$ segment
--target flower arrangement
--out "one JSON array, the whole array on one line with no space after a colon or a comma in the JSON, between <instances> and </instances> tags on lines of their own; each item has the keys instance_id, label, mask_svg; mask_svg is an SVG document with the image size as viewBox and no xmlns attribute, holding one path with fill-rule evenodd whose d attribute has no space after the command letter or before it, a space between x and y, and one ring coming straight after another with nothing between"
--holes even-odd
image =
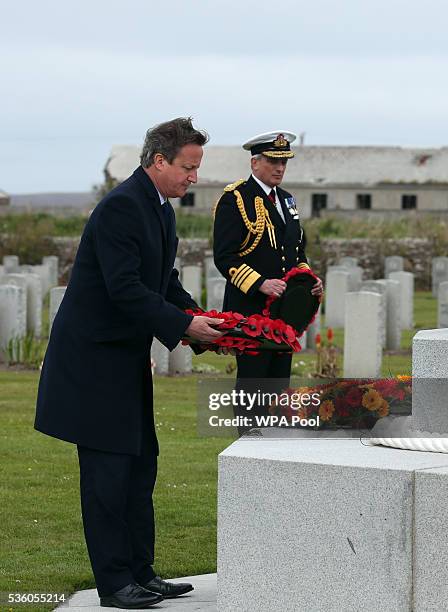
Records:
<instances>
[{"instance_id":1,"label":"flower arrangement","mask_svg":"<svg viewBox=\"0 0 448 612\"><path fill-rule=\"evenodd\" d=\"M371 428L378 419L389 415L391 411L405 413L409 413L411 404L412 381L410 376L398 376L394 378L381 379L341 380L311 387L303 387L287 389L284 393L288 396L289 401L270 405L270 413L277 416L284 416L290 421L292 416L298 416L305 419L315 419L319 417L320 428L339 428L343 427L360 428ZM295 398L307 396L312 397L319 393L320 400L309 406L296 405Z\"/></svg>"},{"instance_id":2,"label":"flower arrangement","mask_svg":"<svg viewBox=\"0 0 448 612\"><path fill-rule=\"evenodd\" d=\"M236 354L245 354L256 355L261 350L271 350L291 352L298 352L302 349L298 339L303 333L298 332L295 328L279 318L271 318L270 308L278 296L268 296L262 314L257 313L247 316L234 312L220 312L216 310L204 311L200 309L189 309L184 312L193 315L202 315L207 317L225 319L216 329L232 332L223 336L212 343L200 345L204 348L215 350L219 348L229 349ZM318 280L314 273L309 268L292 268L281 280L286 282L296 275L306 274ZM182 344L190 344L191 340L184 338ZM314 315L308 326L314 320Z\"/></svg>"},{"instance_id":3,"label":"flower arrangement","mask_svg":"<svg viewBox=\"0 0 448 612\"><path fill-rule=\"evenodd\" d=\"M214 310L206 311L198 310L186 310L187 314L196 315L200 314L212 318L225 319L216 329L228 330L240 335L224 335L216 340L211 344L217 347L231 349L238 353L251 354L258 354L258 350L262 345L262 340L265 348L279 348L279 345L284 345L284 349L295 352L301 351L301 347L298 341L297 334L293 327L278 319L274 319L258 314L254 314L247 317L235 312L221 312ZM189 340L183 339L182 344L188 344Z\"/></svg>"}]
</instances>

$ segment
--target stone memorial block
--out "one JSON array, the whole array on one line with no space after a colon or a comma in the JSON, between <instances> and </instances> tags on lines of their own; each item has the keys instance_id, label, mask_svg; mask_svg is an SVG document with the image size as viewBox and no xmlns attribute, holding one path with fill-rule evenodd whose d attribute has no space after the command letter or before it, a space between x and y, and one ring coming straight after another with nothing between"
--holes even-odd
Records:
<instances>
[{"instance_id":1,"label":"stone memorial block","mask_svg":"<svg viewBox=\"0 0 448 612\"><path fill-rule=\"evenodd\" d=\"M398 281L400 283L401 297L401 323L402 329L412 329L414 324L413 317L414 319L414 308L413 304L414 298L414 277L413 273L407 272L393 272L389 274L389 279Z\"/></svg>"},{"instance_id":2,"label":"stone memorial block","mask_svg":"<svg viewBox=\"0 0 448 612\"><path fill-rule=\"evenodd\" d=\"M399 350L401 345L401 322L400 318L401 314L401 291L399 282L391 279L382 279L378 281L386 287L386 306L387 310L386 321L386 349L391 350Z\"/></svg>"},{"instance_id":3,"label":"stone memorial block","mask_svg":"<svg viewBox=\"0 0 448 612\"><path fill-rule=\"evenodd\" d=\"M59 276L58 268L59 266L59 258L56 256L46 256L42 258L42 265L46 265L50 270L50 279L51 287L58 286Z\"/></svg>"},{"instance_id":4,"label":"stone memorial block","mask_svg":"<svg viewBox=\"0 0 448 612\"><path fill-rule=\"evenodd\" d=\"M366 446L358 439L282 439L260 438L241 438L220 454L218 462L218 574L217 607L220 612L279 612L414 612L445 611L448 594L448 531L446 527L446 507L448 491L448 455Z\"/></svg>"},{"instance_id":5,"label":"stone memorial block","mask_svg":"<svg viewBox=\"0 0 448 612\"><path fill-rule=\"evenodd\" d=\"M413 353L412 370L413 381L412 388L412 418L413 426L416 430L448 434L448 412L447 408L448 384L448 329L442 329L422 330L414 335L412 349Z\"/></svg>"},{"instance_id":6,"label":"stone memorial block","mask_svg":"<svg viewBox=\"0 0 448 612\"><path fill-rule=\"evenodd\" d=\"M444 281L448 281L448 257L437 257L432 259L432 292L434 297L437 297L438 293L438 287L440 283Z\"/></svg>"},{"instance_id":7,"label":"stone memorial block","mask_svg":"<svg viewBox=\"0 0 448 612\"><path fill-rule=\"evenodd\" d=\"M188 291L195 301L200 305L202 301L202 267L199 265L188 265L182 267L182 284L185 290Z\"/></svg>"},{"instance_id":8,"label":"stone memorial block","mask_svg":"<svg viewBox=\"0 0 448 612\"><path fill-rule=\"evenodd\" d=\"M0 281L5 274L6 274L4 270L4 266L2 265L0 265Z\"/></svg>"},{"instance_id":9,"label":"stone memorial block","mask_svg":"<svg viewBox=\"0 0 448 612\"><path fill-rule=\"evenodd\" d=\"M22 287L15 284L9 285L0 285L0 352L4 353L5 348L11 340L22 338L26 335L26 290Z\"/></svg>"},{"instance_id":10,"label":"stone memorial block","mask_svg":"<svg viewBox=\"0 0 448 612\"><path fill-rule=\"evenodd\" d=\"M56 287L50 289L49 317L49 320L50 332L56 315L63 298L66 290L66 286L60 286Z\"/></svg>"},{"instance_id":11,"label":"stone memorial block","mask_svg":"<svg viewBox=\"0 0 448 612\"><path fill-rule=\"evenodd\" d=\"M15 255L9 255L3 257L3 265L5 274L14 273L20 272L19 271L19 257Z\"/></svg>"},{"instance_id":12,"label":"stone memorial block","mask_svg":"<svg viewBox=\"0 0 448 612\"><path fill-rule=\"evenodd\" d=\"M387 256L384 260L384 275L386 279L389 278L389 274L392 272L398 272L404 270L404 260L402 256Z\"/></svg>"},{"instance_id":13,"label":"stone memorial block","mask_svg":"<svg viewBox=\"0 0 448 612\"><path fill-rule=\"evenodd\" d=\"M438 291L438 328L448 328L448 281L444 281L439 284Z\"/></svg>"},{"instance_id":14,"label":"stone memorial block","mask_svg":"<svg viewBox=\"0 0 448 612\"><path fill-rule=\"evenodd\" d=\"M325 289L325 294L326 298L325 303L325 323L326 327L331 327L336 328L344 326L345 318L345 298L346 294L350 289L350 273L345 269L331 269L326 273Z\"/></svg>"},{"instance_id":15,"label":"stone memorial block","mask_svg":"<svg viewBox=\"0 0 448 612\"><path fill-rule=\"evenodd\" d=\"M221 277L221 274L217 268L214 262L213 252L209 250L205 251L204 259L205 273L206 279L211 278L217 278Z\"/></svg>"},{"instance_id":16,"label":"stone memorial block","mask_svg":"<svg viewBox=\"0 0 448 612\"><path fill-rule=\"evenodd\" d=\"M344 378L366 378L379 376L381 371L382 353L382 341L381 328L384 323L381 319L381 296L377 293L363 292L347 293L346 298L344 352Z\"/></svg>"},{"instance_id":17,"label":"stone memorial block","mask_svg":"<svg viewBox=\"0 0 448 612\"><path fill-rule=\"evenodd\" d=\"M209 278L207 282L207 310L213 310L222 311L223 306L224 296L226 281L222 276L217 278Z\"/></svg>"},{"instance_id":18,"label":"stone memorial block","mask_svg":"<svg viewBox=\"0 0 448 612\"><path fill-rule=\"evenodd\" d=\"M174 375L191 374L192 370L192 349L188 346L183 346L180 342L175 348L169 355L169 374Z\"/></svg>"},{"instance_id":19,"label":"stone memorial block","mask_svg":"<svg viewBox=\"0 0 448 612\"><path fill-rule=\"evenodd\" d=\"M154 337L151 349L151 357L155 363L154 370L156 374L163 375L168 375L169 371L169 361L170 353L168 349L156 338Z\"/></svg>"}]
</instances>

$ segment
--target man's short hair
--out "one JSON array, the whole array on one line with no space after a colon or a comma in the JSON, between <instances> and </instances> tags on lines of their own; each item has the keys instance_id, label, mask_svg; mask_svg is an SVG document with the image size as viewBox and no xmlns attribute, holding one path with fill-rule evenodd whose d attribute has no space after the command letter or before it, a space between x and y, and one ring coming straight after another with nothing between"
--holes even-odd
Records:
<instances>
[{"instance_id":1,"label":"man's short hair","mask_svg":"<svg viewBox=\"0 0 448 612\"><path fill-rule=\"evenodd\" d=\"M192 117L181 117L157 125L151 128L147 131L142 151L140 158L141 164L144 168L150 167L154 162L154 156L158 153L163 155L167 161L171 164L183 146L190 144L195 144L203 147L208 141L209 137L206 131L195 129L192 124Z\"/></svg>"}]
</instances>

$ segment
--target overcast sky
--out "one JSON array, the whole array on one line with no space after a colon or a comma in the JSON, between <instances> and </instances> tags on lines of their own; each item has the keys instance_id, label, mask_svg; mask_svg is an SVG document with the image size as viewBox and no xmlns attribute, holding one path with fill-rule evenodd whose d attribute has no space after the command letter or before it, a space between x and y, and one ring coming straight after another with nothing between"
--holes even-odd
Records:
<instances>
[{"instance_id":1,"label":"overcast sky","mask_svg":"<svg viewBox=\"0 0 448 612\"><path fill-rule=\"evenodd\" d=\"M305 144L371 144L431 146L448 145L448 5L445 0L313 0L261 0L169 1L162 4L144 0L79 0L72 2L41 0L35 3L2 3L0 46L0 188L14 194L38 191L84 191L102 180L102 169L113 144L141 144L147 127L180 115L193 115L196 125L209 131L212 144L239 144L257 133L277 129L306 133Z\"/></svg>"}]
</instances>

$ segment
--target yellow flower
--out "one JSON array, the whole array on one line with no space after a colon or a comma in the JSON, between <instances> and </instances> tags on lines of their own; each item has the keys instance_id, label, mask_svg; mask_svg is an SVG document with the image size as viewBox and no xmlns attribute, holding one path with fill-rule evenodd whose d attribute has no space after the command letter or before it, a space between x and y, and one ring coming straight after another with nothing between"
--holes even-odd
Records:
<instances>
[{"instance_id":1,"label":"yellow flower","mask_svg":"<svg viewBox=\"0 0 448 612\"><path fill-rule=\"evenodd\" d=\"M362 405L370 411L374 411L379 409L383 400L380 394L374 389L370 389L363 395L362 400Z\"/></svg>"},{"instance_id":2,"label":"yellow flower","mask_svg":"<svg viewBox=\"0 0 448 612\"><path fill-rule=\"evenodd\" d=\"M334 405L332 401L330 400L325 400L321 405L319 408L319 414L320 418L324 421L326 421L330 420L334 412Z\"/></svg>"},{"instance_id":3,"label":"yellow flower","mask_svg":"<svg viewBox=\"0 0 448 612\"><path fill-rule=\"evenodd\" d=\"M378 416L380 417L384 417L388 415L389 413L389 405L387 401L383 399L381 404L379 408L378 409Z\"/></svg>"}]
</instances>

